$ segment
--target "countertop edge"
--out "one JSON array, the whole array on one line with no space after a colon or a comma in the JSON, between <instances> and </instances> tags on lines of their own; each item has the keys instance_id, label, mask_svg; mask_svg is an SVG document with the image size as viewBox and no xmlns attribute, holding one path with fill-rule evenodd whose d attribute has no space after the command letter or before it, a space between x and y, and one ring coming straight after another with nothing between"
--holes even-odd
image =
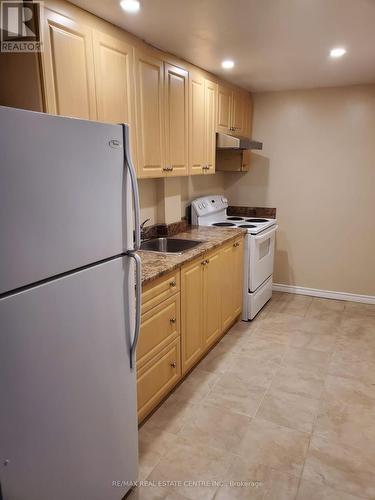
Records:
<instances>
[{"instance_id":1,"label":"countertop edge","mask_svg":"<svg viewBox=\"0 0 375 500\"><path fill-rule=\"evenodd\" d=\"M246 230L239 228L229 230L235 234L225 234L220 241L216 240L213 241L205 240L202 234L202 240L204 240L204 246L197 253L198 248L192 253L188 251L178 256L182 260L179 262L172 262L168 265L164 264L162 268L150 276L142 277L142 287L175 270L180 268L190 262L227 243L232 241L242 235L244 237L246 233ZM169 257L173 258L177 257L154 252L150 252L145 250L141 250L137 252L142 260L142 256L146 257L152 260L152 257L155 257L155 261L162 256L166 261ZM186 232L175 234L173 237L186 239ZM192 235L192 239L199 239L199 235ZM203 231L208 228L202 228L201 231ZM218 229L218 236L221 229ZM145 265L143 261L141 265ZM207 243L209 246L207 249Z\"/></svg>"}]
</instances>

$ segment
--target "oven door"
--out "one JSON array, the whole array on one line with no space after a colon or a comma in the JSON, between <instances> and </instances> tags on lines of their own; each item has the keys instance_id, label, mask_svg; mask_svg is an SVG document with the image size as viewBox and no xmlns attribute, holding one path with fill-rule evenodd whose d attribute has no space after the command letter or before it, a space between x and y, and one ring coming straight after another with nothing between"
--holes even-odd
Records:
<instances>
[{"instance_id":1,"label":"oven door","mask_svg":"<svg viewBox=\"0 0 375 500\"><path fill-rule=\"evenodd\" d=\"M257 235L251 235L249 239L249 288L251 292L255 291L263 282L273 274L275 235L277 227L276 225Z\"/></svg>"}]
</instances>

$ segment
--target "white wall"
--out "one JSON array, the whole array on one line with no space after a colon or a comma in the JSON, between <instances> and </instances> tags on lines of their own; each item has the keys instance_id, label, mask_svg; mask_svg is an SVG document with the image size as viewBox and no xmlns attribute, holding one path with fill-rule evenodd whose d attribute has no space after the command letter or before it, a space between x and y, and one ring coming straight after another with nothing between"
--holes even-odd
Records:
<instances>
[{"instance_id":1,"label":"white wall","mask_svg":"<svg viewBox=\"0 0 375 500\"><path fill-rule=\"evenodd\" d=\"M276 207L279 226L277 240L275 282L321 289L371 295L375 295L375 85L254 94L253 137L264 142L263 151L253 155L253 166L247 174L225 173L226 194L232 204Z\"/></svg>"}]
</instances>

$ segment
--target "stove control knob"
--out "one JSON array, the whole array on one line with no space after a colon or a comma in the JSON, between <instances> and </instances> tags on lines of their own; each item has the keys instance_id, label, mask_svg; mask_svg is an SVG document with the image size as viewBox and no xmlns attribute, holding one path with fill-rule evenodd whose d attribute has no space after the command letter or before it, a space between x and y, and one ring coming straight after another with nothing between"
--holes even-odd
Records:
<instances>
[{"instance_id":1,"label":"stove control knob","mask_svg":"<svg viewBox=\"0 0 375 500\"><path fill-rule=\"evenodd\" d=\"M198 207L200 209L202 209L202 204L199 204Z\"/></svg>"},{"instance_id":2,"label":"stove control knob","mask_svg":"<svg viewBox=\"0 0 375 500\"><path fill-rule=\"evenodd\" d=\"M206 204L204 203L202 203L203 208L206 208Z\"/></svg>"}]
</instances>

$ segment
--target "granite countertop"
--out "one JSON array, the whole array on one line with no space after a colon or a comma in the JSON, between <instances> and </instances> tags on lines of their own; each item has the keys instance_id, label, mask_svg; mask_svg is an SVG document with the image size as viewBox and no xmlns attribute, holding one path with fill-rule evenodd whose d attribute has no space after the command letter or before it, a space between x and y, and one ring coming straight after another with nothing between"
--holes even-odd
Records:
<instances>
[{"instance_id":1,"label":"granite countertop","mask_svg":"<svg viewBox=\"0 0 375 500\"><path fill-rule=\"evenodd\" d=\"M156 253L143 250L137 251L142 260L142 285L146 284L192 260L197 257L225 243L234 239L240 235L246 233L246 229L236 228L227 229L223 228L190 226L186 231L173 235L173 238L177 238L195 240L202 240L203 243L179 255Z\"/></svg>"}]
</instances>

